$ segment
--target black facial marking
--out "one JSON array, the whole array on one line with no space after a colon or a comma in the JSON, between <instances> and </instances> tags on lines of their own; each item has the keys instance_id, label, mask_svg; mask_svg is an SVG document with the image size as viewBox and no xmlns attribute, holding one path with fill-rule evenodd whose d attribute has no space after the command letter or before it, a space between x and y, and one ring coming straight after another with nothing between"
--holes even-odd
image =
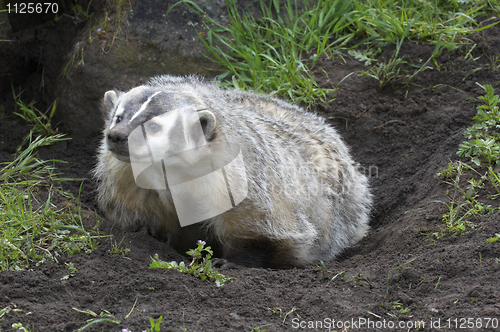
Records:
<instances>
[{"instance_id":1,"label":"black facial marking","mask_svg":"<svg viewBox=\"0 0 500 332\"><path fill-rule=\"evenodd\" d=\"M201 117L203 118L200 118L200 123L204 134L206 134L207 127L208 121L205 117Z\"/></svg>"},{"instance_id":2,"label":"black facial marking","mask_svg":"<svg viewBox=\"0 0 500 332\"><path fill-rule=\"evenodd\" d=\"M209 130L208 125L209 127L209 121L207 117L206 116L202 116L200 119L200 124L202 128L203 133L207 142L211 142L212 141L216 138L216 134L215 130L210 130L210 132L208 132Z\"/></svg>"}]
</instances>

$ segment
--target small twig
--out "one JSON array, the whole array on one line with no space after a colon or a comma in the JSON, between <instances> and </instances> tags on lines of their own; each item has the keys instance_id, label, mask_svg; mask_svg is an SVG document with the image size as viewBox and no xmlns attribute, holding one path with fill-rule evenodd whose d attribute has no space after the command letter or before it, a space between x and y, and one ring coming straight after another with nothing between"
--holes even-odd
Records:
<instances>
[{"instance_id":1,"label":"small twig","mask_svg":"<svg viewBox=\"0 0 500 332\"><path fill-rule=\"evenodd\" d=\"M366 108L364 109L366 110L364 110L360 113L357 115L356 114L356 118L358 118L363 114L369 110Z\"/></svg>"},{"instance_id":2,"label":"small twig","mask_svg":"<svg viewBox=\"0 0 500 332\"><path fill-rule=\"evenodd\" d=\"M33 244L34 246L35 247L43 251L44 251L51 256L52 256L52 255L49 250L46 249L39 246L35 244Z\"/></svg>"},{"instance_id":3,"label":"small twig","mask_svg":"<svg viewBox=\"0 0 500 332\"><path fill-rule=\"evenodd\" d=\"M125 319L125 320L129 318L129 317L132 313L135 307L138 300L138 297L137 297L132 308L128 314L126 315L124 319Z\"/></svg>"},{"instance_id":4,"label":"small twig","mask_svg":"<svg viewBox=\"0 0 500 332\"><path fill-rule=\"evenodd\" d=\"M50 251L35 244L33 244L34 247L45 252L53 259L54 259L54 260L57 264L58 262L57 258L52 255Z\"/></svg>"},{"instance_id":5,"label":"small twig","mask_svg":"<svg viewBox=\"0 0 500 332\"><path fill-rule=\"evenodd\" d=\"M392 120L390 121L389 121L379 126L373 128L373 130L381 128L388 124L395 123L397 122L406 125L406 123L404 121L400 120Z\"/></svg>"}]
</instances>

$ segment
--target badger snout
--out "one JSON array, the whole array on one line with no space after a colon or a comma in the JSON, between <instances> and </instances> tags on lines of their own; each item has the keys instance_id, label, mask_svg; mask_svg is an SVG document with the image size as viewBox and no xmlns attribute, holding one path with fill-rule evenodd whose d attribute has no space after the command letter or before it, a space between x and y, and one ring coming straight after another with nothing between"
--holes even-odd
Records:
<instances>
[{"instance_id":1,"label":"badger snout","mask_svg":"<svg viewBox=\"0 0 500 332\"><path fill-rule=\"evenodd\" d=\"M127 143L128 139L128 136L121 133L115 132L109 132L107 136L108 141L109 141L112 143L120 145Z\"/></svg>"},{"instance_id":2,"label":"badger snout","mask_svg":"<svg viewBox=\"0 0 500 332\"><path fill-rule=\"evenodd\" d=\"M128 135L118 131L111 130L107 135L107 145L109 150L113 155L113 156L122 161L129 162L130 160L128 142Z\"/></svg>"}]
</instances>

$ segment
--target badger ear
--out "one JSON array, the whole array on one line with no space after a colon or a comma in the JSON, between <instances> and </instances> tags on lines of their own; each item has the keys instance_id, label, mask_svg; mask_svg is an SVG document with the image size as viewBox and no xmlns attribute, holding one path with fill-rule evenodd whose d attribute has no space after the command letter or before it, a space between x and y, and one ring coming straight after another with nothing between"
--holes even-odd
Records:
<instances>
[{"instance_id":1,"label":"badger ear","mask_svg":"<svg viewBox=\"0 0 500 332\"><path fill-rule=\"evenodd\" d=\"M200 110L202 111L198 111L198 113L200 121L206 141L209 141L214 138L216 123L216 119L215 115L211 112L207 110Z\"/></svg>"},{"instance_id":2,"label":"badger ear","mask_svg":"<svg viewBox=\"0 0 500 332\"><path fill-rule=\"evenodd\" d=\"M118 96L116 92L117 91L111 90L109 91L108 91L104 94L104 98L103 102L104 106L104 112L107 113L115 107Z\"/></svg>"}]
</instances>

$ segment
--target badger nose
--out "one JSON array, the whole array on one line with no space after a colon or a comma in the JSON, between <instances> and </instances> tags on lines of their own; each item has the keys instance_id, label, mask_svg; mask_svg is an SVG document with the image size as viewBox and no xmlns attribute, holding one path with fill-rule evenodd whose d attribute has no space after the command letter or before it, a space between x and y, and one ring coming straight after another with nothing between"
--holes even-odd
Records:
<instances>
[{"instance_id":1,"label":"badger nose","mask_svg":"<svg viewBox=\"0 0 500 332\"><path fill-rule=\"evenodd\" d=\"M128 137L125 135L118 133L114 132L116 133L109 133L107 137L110 142L117 144L123 144L127 142L128 141Z\"/></svg>"}]
</instances>

